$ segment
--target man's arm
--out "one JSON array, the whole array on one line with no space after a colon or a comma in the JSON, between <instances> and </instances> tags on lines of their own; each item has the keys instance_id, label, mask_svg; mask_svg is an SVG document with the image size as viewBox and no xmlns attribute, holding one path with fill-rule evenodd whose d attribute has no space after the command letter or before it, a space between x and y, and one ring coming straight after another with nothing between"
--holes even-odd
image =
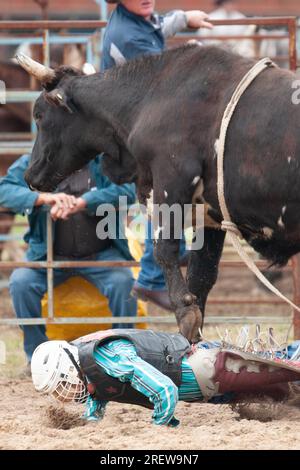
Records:
<instances>
[{"instance_id":1,"label":"man's arm","mask_svg":"<svg viewBox=\"0 0 300 470\"><path fill-rule=\"evenodd\" d=\"M164 16L162 20L162 32L165 38L167 38L173 36L178 32L188 27L187 21L187 17L184 11L180 10L176 10L169 13Z\"/></svg>"},{"instance_id":2,"label":"man's arm","mask_svg":"<svg viewBox=\"0 0 300 470\"><path fill-rule=\"evenodd\" d=\"M7 175L0 179L0 205L16 213L25 214L30 214L34 207L39 193L32 192L27 185L24 179L24 174L27 169L29 162L30 155L24 155L11 165L8 170Z\"/></svg>"},{"instance_id":3,"label":"man's arm","mask_svg":"<svg viewBox=\"0 0 300 470\"><path fill-rule=\"evenodd\" d=\"M207 21L209 18L207 14L199 10L188 11L176 10L164 16L162 22L162 32L165 38L167 38L174 35L178 32L188 27L196 29L203 28L212 29L213 25Z\"/></svg>"},{"instance_id":4,"label":"man's arm","mask_svg":"<svg viewBox=\"0 0 300 470\"><path fill-rule=\"evenodd\" d=\"M85 411L82 417L82 419L86 420L87 421L100 421L104 417L106 409L107 402L105 401L100 401L95 399L91 396L90 395L87 399L85 406Z\"/></svg>"},{"instance_id":5,"label":"man's arm","mask_svg":"<svg viewBox=\"0 0 300 470\"><path fill-rule=\"evenodd\" d=\"M24 155L15 162L9 168L6 176L0 179L0 205L11 210L16 213L25 214L29 215L33 211L34 207L38 207L44 205L54 206L58 209L60 208L63 210L73 209L76 203L76 198L72 196L62 193L39 193L30 189L24 179L24 174L28 167L30 156L28 155Z\"/></svg>"},{"instance_id":6,"label":"man's arm","mask_svg":"<svg viewBox=\"0 0 300 470\"><path fill-rule=\"evenodd\" d=\"M135 184L125 184L120 186L110 183L106 188L91 190L85 193L80 197L76 198L72 195L73 202L68 205L63 205L60 203L54 204L51 210L51 215L53 220L62 219L66 219L71 215L86 209L91 213L95 214L99 205L104 204L111 204L118 209L119 207L119 196L127 196L127 204L130 205L134 203L136 198L135 193Z\"/></svg>"},{"instance_id":7,"label":"man's arm","mask_svg":"<svg viewBox=\"0 0 300 470\"><path fill-rule=\"evenodd\" d=\"M159 425L170 424L175 424L174 414L178 398L178 389L172 380L160 372L155 368L137 356L136 351L132 343L126 340L112 341L97 349L95 353L95 359L98 365L102 367L107 374L118 379L123 382L129 382L134 389L145 395L154 406L153 419L154 423Z\"/></svg>"},{"instance_id":8,"label":"man's arm","mask_svg":"<svg viewBox=\"0 0 300 470\"><path fill-rule=\"evenodd\" d=\"M90 212L96 213L97 207L101 204L111 204L117 208L118 208L119 204L119 196L127 196L128 206L134 203L136 198L135 191L135 186L133 183L131 184L116 185L108 180L107 184L104 188L100 189L96 189L85 193L78 199L82 199Z\"/></svg>"}]
</instances>

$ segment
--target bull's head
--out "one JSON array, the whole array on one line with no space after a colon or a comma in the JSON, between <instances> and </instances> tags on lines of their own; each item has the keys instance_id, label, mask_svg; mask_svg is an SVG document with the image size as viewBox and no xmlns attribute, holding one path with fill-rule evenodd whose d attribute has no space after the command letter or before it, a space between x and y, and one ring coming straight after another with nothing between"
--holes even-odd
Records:
<instances>
[{"instance_id":1,"label":"bull's head","mask_svg":"<svg viewBox=\"0 0 300 470\"><path fill-rule=\"evenodd\" d=\"M37 127L37 137L33 148L31 162L25 176L25 180L31 188L44 191L52 191L62 180L73 172L81 168L90 160L96 157L100 152L105 150L97 139L97 135L105 136L107 141L109 132L105 123L98 122L98 133L95 127L94 119L82 104L84 100L84 86L79 87L81 91L75 100L75 81L88 79L81 71L68 67L61 67L55 70L51 69L40 64L23 54L19 54L16 58L21 66L29 73L41 82L44 90L36 101L33 112Z\"/></svg>"}]
</instances>

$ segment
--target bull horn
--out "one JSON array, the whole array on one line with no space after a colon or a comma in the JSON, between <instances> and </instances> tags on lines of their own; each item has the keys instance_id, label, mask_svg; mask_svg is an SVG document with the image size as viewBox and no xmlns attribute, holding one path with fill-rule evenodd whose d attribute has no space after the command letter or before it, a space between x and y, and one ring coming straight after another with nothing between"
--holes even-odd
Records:
<instances>
[{"instance_id":1,"label":"bull horn","mask_svg":"<svg viewBox=\"0 0 300 470\"><path fill-rule=\"evenodd\" d=\"M18 53L15 57L21 67L27 71L27 72L38 80L45 83L50 82L55 76L54 70L39 63L23 53Z\"/></svg>"}]
</instances>

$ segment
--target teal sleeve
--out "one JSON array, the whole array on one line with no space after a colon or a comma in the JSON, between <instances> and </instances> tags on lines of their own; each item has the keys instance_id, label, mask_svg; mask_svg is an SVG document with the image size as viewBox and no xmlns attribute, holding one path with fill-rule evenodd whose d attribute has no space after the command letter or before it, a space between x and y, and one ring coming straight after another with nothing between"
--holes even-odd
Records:
<instances>
[{"instance_id":1,"label":"teal sleeve","mask_svg":"<svg viewBox=\"0 0 300 470\"><path fill-rule=\"evenodd\" d=\"M102 401L94 399L92 396L89 396L86 402L85 408L85 412L81 418L87 421L99 421L104 418L107 403L106 401Z\"/></svg>"},{"instance_id":2,"label":"teal sleeve","mask_svg":"<svg viewBox=\"0 0 300 470\"><path fill-rule=\"evenodd\" d=\"M28 155L24 155L17 160L14 164L9 167L7 175L0 179L0 206L4 207L11 210L16 213L25 214L30 214L34 207L39 194L30 190L24 179L24 174L28 166L30 157Z\"/></svg>"},{"instance_id":3,"label":"teal sleeve","mask_svg":"<svg viewBox=\"0 0 300 470\"><path fill-rule=\"evenodd\" d=\"M99 205L104 204L110 204L117 208L119 207L119 196L127 196L127 202L128 206L134 203L136 198L135 193L135 184L126 184L119 186L114 184L110 182L107 186L101 189L90 190L82 195L82 198L87 202L87 207L90 212L95 214Z\"/></svg>"}]
</instances>

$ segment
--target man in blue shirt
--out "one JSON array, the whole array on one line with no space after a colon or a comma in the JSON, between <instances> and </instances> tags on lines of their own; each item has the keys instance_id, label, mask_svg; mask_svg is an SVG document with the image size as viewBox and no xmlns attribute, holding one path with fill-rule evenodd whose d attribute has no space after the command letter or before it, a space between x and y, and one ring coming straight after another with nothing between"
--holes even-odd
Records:
<instances>
[{"instance_id":1,"label":"man in blue shirt","mask_svg":"<svg viewBox=\"0 0 300 470\"><path fill-rule=\"evenodd\" d=\"M206 13L197 10L189 11L176 10L171 12L164 16L160 15L154 13L155 1L151 0L146 4L140 0L120 0L122 1L106 0L110 3L118 3L117 7L113 12L109 20L104 36L101 69L105 70L116 65L120 65L126 61L147 54L157 54L162 52L165 47L165 40L187 27L197 29L202 27L211 29L212 25L207 21L208 17Z\"/></svg>"},{"instance_id":2,"label":"man in blue shirt","mask_svg":"<svg viewBox=\"0 0 300 470\"><path fill-rule=\"evenodd\" d=\"M119 210L119 196L126 196L128 205L135 202L135 186L131 184L117 186L101 173L101 159L98 157L81 170L76 172L60 184L57 193L40 193L29 190L24 178L24 174L29 164L30 155L23 155L9 168L6 176L0 179L0 205L17 213L28 215L29 229L24 238L28 245L26 260L31 261L45 260L47 251L46 214L46 206L51 207L51 216L55 223L53 224L54 256L55 260L95 260L104 261L132 259L124 232L124 227L117 216L116 239L112 236L100 241L96 234L96 227L101 219L95 213L100 204L110 204ZM136 301L130 294L134 281L130 268L104 268L92 267L88 268L54 269L54 286L61 284L71 276L80 275L96 286L99 291L108 297L113 317L135 316L137 309ZM10 280L10 291L17 318L41 318L41 300L47 289L47 274L45 269L17 268L12 274ZM22 326L24 337L24 348L29 363L36 347L47 340L45 325Z\"/></svg>"},{"instance_id":3,"label":"man in blue shirt","mask_svg":"<svg viewBox=\"0 0 300 470\"><path fill-rule=\"evenodd\" d=\"M285 349L277 352L266 346L266 339L263 335L264 351L259 345L259 337L250 342L246 337L244 344L248 344L249 353L232 345L222 344L218 341L202 341L192 347L182 335L165 333L148 330L121 329L101 331L85 336L71 343L64 341L50 341L39 346L34 353L31 366L33 383L38 392L51 395L63 402L74 401L78 403L86 403L85 419L97 421L103 417L106 405L110 401L135 404L153 409L153 423L159 425L177 426L179 422L174 416L176 406L179 400L191 402L206 402L217 404L225 404L242 400L245 397L267 395L280 400L289 395L288 382L300 380L300 346L299 341L293 343Z\"/></svg>"},{"instance_id":4,"label":"man in blue shirt","mask_svg":"<svg viewBox=\"0 0 300 470\"><path fill-rule=\"evenodd\" d=\"M104 37L101 67L103 71L116 65L121 65L126 61L147 54L157 54L162 52L165 47L165 39L186 28L206 28L211 29L212 25L208 21L208 15L202 11L196 10L189 11L175 10L164 16L154 14L155 0L144 1L140 0L105 0L109 3L118 4L109 20ZM152 301L164 308L171 310L170 300L166 289L164 277L162 270L157 264L154 259L151 235L151 225L149 224L148 231L145 242L145 251L141 261L141 268L137 282L134 287L133 293L142 299ZM185 251L185 244L182 240L180 252L182 256Z\"/></svg>"}]
</instances>

